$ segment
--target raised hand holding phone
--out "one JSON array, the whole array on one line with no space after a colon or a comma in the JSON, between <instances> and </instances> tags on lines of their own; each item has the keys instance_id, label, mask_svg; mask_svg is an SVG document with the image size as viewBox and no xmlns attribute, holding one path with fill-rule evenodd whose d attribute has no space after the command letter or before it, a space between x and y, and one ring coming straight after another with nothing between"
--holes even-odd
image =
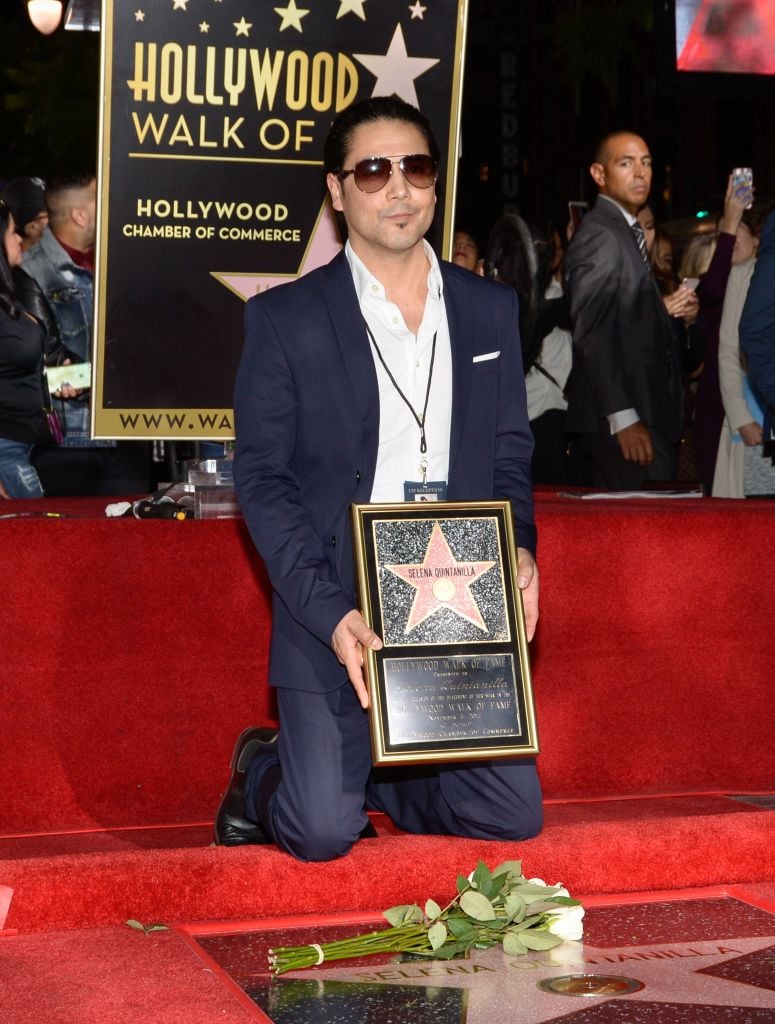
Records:
<instances>
[{"instance_id":1,"label":"raised hand holding phone","mask_svg":"<svg viewBox=\"0 0 775 1024\"><path fill-rule=\"evenodd\" d=\"M731 176L731 188L736 198L741 202L745 201L745 209L751 209L753 202L753 169L745 166L733 169Z\"/></svg>"}]
</instances>

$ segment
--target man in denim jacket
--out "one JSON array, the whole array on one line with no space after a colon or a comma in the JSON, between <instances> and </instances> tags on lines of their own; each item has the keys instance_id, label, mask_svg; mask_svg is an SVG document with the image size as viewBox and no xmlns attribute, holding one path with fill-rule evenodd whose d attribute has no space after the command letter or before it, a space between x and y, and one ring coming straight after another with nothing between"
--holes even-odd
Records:
<instances>
[{"instance_id":1,"label":"man in denim jacket","mask_svg":"<svg viewBox=\"0 0 775 1024\"><path fill-rule=\"evenodd\" d=\"M94 245L96 234L96 180L94 174L86 173L51 180L47 192L49 223L39 243L25 255L23 266L25 272L36 281L56 320L65 357L74 363L90 362L93 320L94 266ZM94 440L90 435L89 391L66 398L59 403L65 434L63 446L57 449L42 449L37 453L36 464L47 494L55 496L66 494L121 494L146 491L149 485L144 444Z\"/></svg>"}]
</instances>

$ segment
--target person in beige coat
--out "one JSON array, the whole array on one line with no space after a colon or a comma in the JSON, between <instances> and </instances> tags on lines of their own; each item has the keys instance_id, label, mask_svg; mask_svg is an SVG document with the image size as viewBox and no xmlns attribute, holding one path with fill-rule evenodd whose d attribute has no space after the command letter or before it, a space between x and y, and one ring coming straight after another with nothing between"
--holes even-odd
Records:
<instances>
[{"instance_id":1,"label":"person in beige coat","mask_svg":"<svg viewBox=\"0 0 775 1024\"><path fill-rule=\"evenodd\" d=\"M744 392L746 373L741 361L738 327L756 260L751 258L731 269L726 290L720 328L719 355L719 373L721 394L725 415L719 446L712 489L712 497L744 498L743 473L745 446L762 445L762 430L746 400Z\"/></svg>"}]
</instances>

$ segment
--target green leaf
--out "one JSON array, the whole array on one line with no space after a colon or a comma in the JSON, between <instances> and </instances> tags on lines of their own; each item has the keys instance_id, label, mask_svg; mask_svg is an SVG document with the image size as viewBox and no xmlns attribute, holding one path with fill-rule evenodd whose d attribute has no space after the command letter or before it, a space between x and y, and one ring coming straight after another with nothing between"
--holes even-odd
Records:
<instances>
[{"instance_id":1,"label":"green leaf","mask_svg":"<svg viewBox=\"0 0 775 1024\"><path fill-rule=\"evenodd\" d=\"M521 942L520 935L512 931L507 931L503 938L503 946L504 952L510 955L524 955L527 951L527 947Z\"/></svg>"},{"instance_id":2,"label":"green leaf","mask_svg":"<svg viewBox=\"0 0 775 1024\"><path fill-rule=\"evenodd\" d=\"M548 950L562 944L563 940L547 931L540 931L528 930L519 932L519 939L524 946L531 950L540 951Z\"/></svg>"},{"instance_id":3,"label":"green leaf","mask_svg":"<svg viewBox=\"0 0 775 1024\"><path fill-rule=\"evenodd\" d=\"M468 916L478 921L490 921L495 917L494 909L489 899L480 893L474 891L470 891L463 894L460 899L460 907Z\"/></svg>"},{"instance_id":4,"label":"green leaf","mask_svg":"<svg viewBox=\"0 0 775 1024\"><path fill-rule=\"evenodd\" d=\"M447 943L434 952L435 959L451 959L454 957L467 952L473 945L473 941L460 941Z\"/></svg>"},{"instance_id":5,"label":"green leaf","mask_svg":"<svg viewBox=\"0 0 775 1024\"><path fill-rule=\"evenodd\" d=\"M528 895L536 895L542 898L548 898L560 890L561 886L543 886L536 883L531 883L525 882L515 887L515 891L523 896Z\"/></svg>"},{"instance_id":6,"label":"green leaf","mask_svg":"<svg viewBox=\"0 0 775 1024\"><path fill-rule=\"evenodd\" d=\"M520 922L514 926L516 930L520 931L532 928L542 922L543 915L540 914L536 915L527 916Z\"/></svg>"},{"instance_id":7,"label":"green leaf","mask_svg":"<svg viewBox=\"0 0 775 1024\"><path fill-rule=\"evenodd\" d=\"M149 925L145 925L136 919L129 919L124 923L129 927L135 930L141 931L147 935L153 932L164 931L168 930L167 926L159 923L154 923Z\"/></svg>"},{"instance_id":8,"label":"green leaf","mask_svg":"<svg viewBox=\"0 0 775 1024\"><path fill-rule=\"evenodd\" d=\"M494 894L500 893L508 884L509 877L507 873L493 873L492 882L492 886L494 890Z\"/></svg>"},{"instance_id":9,"label":"green leaf","mask_svg":"<svg viewBox=\"0 0 775 1024\"><path fill-rule=\"evenodd\" d=\"M485 863L480 860L477 864L476 868L473 874L472 883L475 888L481 891L485 888L489 889L492 877L491 873Z\"/></svg>"},{"instance_id":10,"label":"green leaf","mask_svg":"<svg viewBox=\"0 0 775 1024\"><path fill-rule=\"evenodd\" d=\"M457 878L456 885L458 893L461 893L470 888L470 883L467 877L462 875L458 875Z\"/></svg>"},{"instance_id":11,"label":"green leaf","mask_svg":"<svg viewBox=\"0 0 775 1024\"><path fill-rule=\"evenodd\" d=\"M508 927L509 923L506 919L494 918L489 920L480 922L485 928L498 933Z\"/></svg>"},{"instance_id":12,"label":"green leaf","mask_svg":"<svg viewBox=\"0 0 775 1024\"><path fill-rule=\"evenodd\" d=\"M390 908L382 913L383 915L393 927L400 927L405 924L422 921L422 913L416 903L411 905L401 905Z\"/></svg>"},{"instance_id":13,"label":"green leaf","mask_svg":"<svg viewBox=\"0 0 775 1024\"><path fill-rule=\"evenodd\" d=\"M493 871L493 875L498 875L504 872L508 873L508 875L518 878L522 878L522 862L518 860L517 861L509 860L497 866Z\"/></svg>"},{"instance_id":14,"label":"green leaf","mask_svg":"<svg viewBox=\"0 0 775 1024\"><path fill-rule=\"evenodd\" d=\"M578 906L582 905L582 901L569 897L554 896L548 901L553 904L565 906Z\"/></svg>"},{"instance_id":15,"label":"green leaf","mask_svg":"<svg viewBox=\"0 0 775 1024\"><path fill-rule=\"evenodd\" d=\"M449 916L446 923L449 930L453 935L459 938L464 938L473 934L475 929L469 918L462 916Z\"/></svg>"},{"instance_id":16,"label":"green leaf","mask_svg":"<svg viewBox=\"0 0 775 1024\"><path fill-rule=\"evenodd\" d=\"M447 930L443 922L437 920L428 930L428 939L432 948L436 950L443 946L447 938Z\"/></svg>"},{"instance_id":17,"label":"green leaf","mask_svg":"<svg viewBox=\"0 0 775 1024\"><path fill-rule=\"evenodd\" d=\"M528 904L549 899L558 892L560 887L544 887L526 883L515 888L514 891Z\"/></svg>"},{"instance_id":18,"label":"green leaf","mask_svg":"<svg viewBox=\"0 0 775 1024\"><path fill-rule=\"evenodd\" d=\"M433 899L427 899L425 906L425 916L432 921L441 916L441 908Z\"/></svg>"},{"instance_id":19,"label":"green leaf","mask_svg":"<svg viewBox=\"0 0 775 1024\"><path fill-rule=\"evenodd\" d=\"M526 904L519 894L515 893L509 893L504 900L504 908L507 914L509 920L518 923L524 920L526 915Z\"/></svg>"}]
</instances>

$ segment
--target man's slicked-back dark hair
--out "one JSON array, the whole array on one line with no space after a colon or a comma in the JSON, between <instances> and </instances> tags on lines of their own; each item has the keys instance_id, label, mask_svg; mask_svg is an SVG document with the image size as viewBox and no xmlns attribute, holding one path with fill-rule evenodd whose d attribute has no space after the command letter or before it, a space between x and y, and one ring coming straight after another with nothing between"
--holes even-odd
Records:
<instances>
[{"instance_id":1,"label":"man's slicked-back dark hair","mask_svg":"<svg viewBox=\"0 0 775 1024\"><path fill-rule=\"evenodd\" d=\"M357 102L339 112L332 123L325 141L323 156L325 173L337 174L344 169L344 165L352 146L352 138L355 131L360 125L382 120L401 121L415 126L425 138L430 155L437 161L439 160L439 149L429 120L416 107L393 95L368 98ZM394 154L368 154L373 156L390 155Z\"/></svg>"}]
</instances>

